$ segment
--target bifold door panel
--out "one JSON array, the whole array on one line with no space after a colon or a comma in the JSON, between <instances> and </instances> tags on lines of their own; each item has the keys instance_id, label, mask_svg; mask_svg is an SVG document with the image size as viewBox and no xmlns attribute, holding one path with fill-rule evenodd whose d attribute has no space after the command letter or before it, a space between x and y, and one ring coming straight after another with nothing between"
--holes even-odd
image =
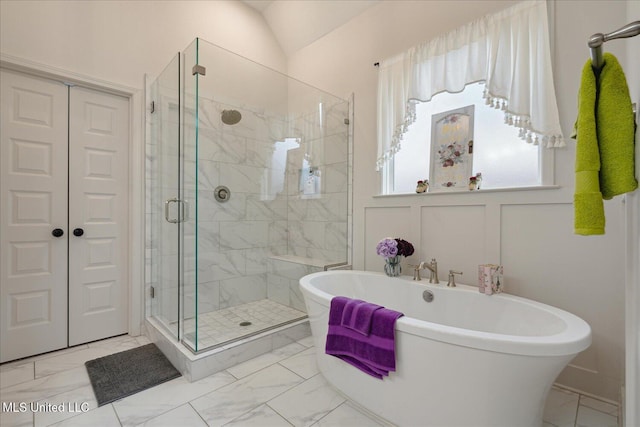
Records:
<instances>
[{"instance_id":1,"label":"bifold door panel","mask_svg":"<svg viewBox=\"0 0 640 427\"><path fill-rule=\"evenodd\" d=\"M73 235L70 239L69 276L69 345L75 345L101 338L120 334L127 331L127 238L128 144L122 144L128 141L128 99L74 86L70 93L70 116L69 143L71 148L69 154L69 194L73 208L69 210L69 222Z\"/></svg>"},{"instance_id":2,"label":"bifold door panel","mask_svg":"<svg viewBox=\"0 0 640 427\"><path fill-rule=\"evenodd\" d=\"M1 80L1 184L0 234L1 242L1 315L0 348L2 362L29 355L67 347L67 243L69 235L67 231L67 178L68 170L67 145L68 125L67 114L68 88L63 84L2 71Z\"/></svg>"}]
</instances>

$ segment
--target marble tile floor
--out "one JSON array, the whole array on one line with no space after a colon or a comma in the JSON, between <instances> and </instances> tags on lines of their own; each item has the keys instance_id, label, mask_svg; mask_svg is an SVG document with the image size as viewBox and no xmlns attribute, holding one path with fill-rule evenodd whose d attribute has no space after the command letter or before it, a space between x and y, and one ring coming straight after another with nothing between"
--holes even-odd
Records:
<instances>
[{"instance_id":1,"label":"marble tile floor","mask_svg":"<svg viewBox=\"0 0 640 427\"><path fill-rule=\"evenodd\" d=\"M0 366L0 399L3 403L0 422L3 427L16 426L89 426L94 427L147 426L153 427L260 426L384 426L388 424L359 409L331 388L317 370L311 336L190 384L181 377L107 405L98 408L84 365L85 361L148 343L145 337L122 336L11 363ZM553 388L547 400L544 417L544 427L617 427L618 406L559 388ZM28 409L22 413L18 404L12 412L6 402L26 403ZM32 413L30 402L40 402L34 407L41 410ZM53 407L62 409L54 413Z\"/></svg>"},{"instance_id":2,"label":"marble tile floor","mask_svg":"<svg viewBox=\"0 0 640 427\"><path fill-rule=\"evenodd\" d=\"M263 299L198 315L198 350L206 349L239 339L244 336L282 325L305 317L306 313L268 299ZM195 332L186 332L185 339L190 346L195 349ZM185 322L185 331L195 331L195 319L190 319Z\"/></svg>"}]
</instances>

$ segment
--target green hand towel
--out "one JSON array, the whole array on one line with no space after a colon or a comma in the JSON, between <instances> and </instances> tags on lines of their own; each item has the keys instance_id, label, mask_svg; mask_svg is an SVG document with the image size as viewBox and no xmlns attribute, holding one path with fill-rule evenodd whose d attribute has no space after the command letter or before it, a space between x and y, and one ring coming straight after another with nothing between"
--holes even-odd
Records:
<instances>
[{"instance_id":1,"label":"green hand towel","mask_svg":"<svg viewBox=\"0 0 640 427\"><path fill-rule=\"evenodd\" d=\"M578 95L578 116L573 137L576 137L575 191L574 198L574 230L576 234L587 235L604 234L605 222L604 207L599 185L600 157L598 146L596 123L596 100L597 82L589 61L583 68L581 82Z\"/></svg>"},{"instance_id":2,"label":"green hand towel","mask_svg":"<svg viewBox=\"0 0 640 427\"><path fill-rule=\"evenodd\" d=\"M597 82L590 60L583 67L581 84L579 92L578 116L573 137L577 137L576 158L576 182L574 200L574 226L576 234L587 235L604 234L605 221L603 199L609 199L616 195L635 190L638 185L635 178L634 163L634 138L635 130L633 113L629 93L624 74L616 58L608 53L604 53L604 64Z\"/></svg>"},{"instance_id":3,"label":"green hand towel","mask_svg":"<svg viewBox=\"0 0 640 427\"><path fill-rule=\"evenodd\" d=\"M617 195L623 194L634 190L639 186L634 175L634 141L635 127L633 110L625 75L617 59L612 54L604 53L604 66L599 77L599 91L597 109L597 119L598 141L601 165L600 172L600 189L604 199L610 199Z\"/></svg>"}]
</instances>

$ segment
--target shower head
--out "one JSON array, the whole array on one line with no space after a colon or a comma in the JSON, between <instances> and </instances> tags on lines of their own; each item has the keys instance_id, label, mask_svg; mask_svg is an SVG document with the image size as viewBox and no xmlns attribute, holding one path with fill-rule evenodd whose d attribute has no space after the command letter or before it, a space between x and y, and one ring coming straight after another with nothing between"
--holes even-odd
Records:
<instances>
[{"instance_id":1,"label":"shower head","mask_svg":"<svg viewBox=\"0 0 640 427\"><path fill-rule=\"evenodd\" d=\"M234 125L241 121L242 116L240 112L236 110L223 110L221 114L221 119L223 123L229 125Z\"/></svg>"}]
</instances>

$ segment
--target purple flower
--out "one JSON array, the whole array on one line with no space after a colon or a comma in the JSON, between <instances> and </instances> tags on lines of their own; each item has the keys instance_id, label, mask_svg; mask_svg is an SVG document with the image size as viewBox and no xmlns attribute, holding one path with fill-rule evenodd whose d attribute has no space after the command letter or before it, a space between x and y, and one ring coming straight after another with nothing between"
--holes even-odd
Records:
<instances>
[{"instance_id":1,"label":"purple flower","mask_svg":"<svg viewBox=\"0 0 640 427\"><path fill-rule=\"evenodd\" d=\"M387 258L395 257L398 253L398 244L396 240L391 238L385 238L378 242L376 249L378 255Z\"/></svg>"},{"instance_id":2,"label":"purple flower","mask_svg":"<svg viewBox=\"0 0 640 427\"><path fill-rule=\"evenodd\" d=\"M398 256L403 256L407 257L412 255L414 253L414 249L413 245L409 242L405 240L397 238L385 238L378 242L376 249L377 254L385 258L390 258Z\"/></svg>"}]
</instances>

